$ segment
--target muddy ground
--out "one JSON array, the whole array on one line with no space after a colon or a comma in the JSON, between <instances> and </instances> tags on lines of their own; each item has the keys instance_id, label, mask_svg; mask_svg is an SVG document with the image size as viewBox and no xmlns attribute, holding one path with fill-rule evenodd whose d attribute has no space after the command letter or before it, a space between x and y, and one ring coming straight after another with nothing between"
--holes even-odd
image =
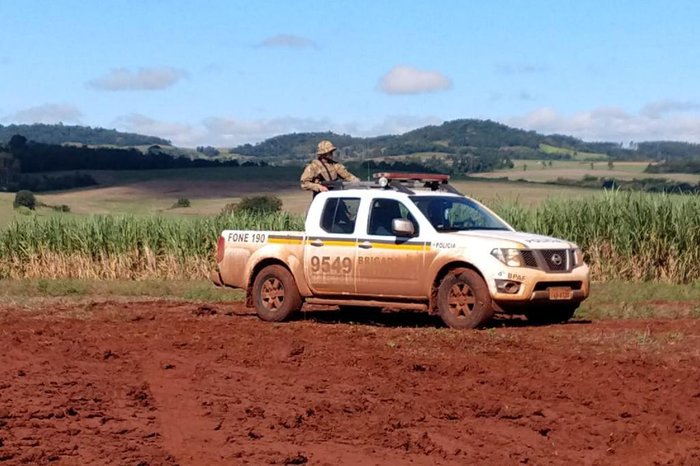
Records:
<instances>
[{"instance_id":1,"label":"muddy ground","mask_svg":"<svg viewBox=\"0 0 700 466\"><path fill-rule=\"evenodd\" d=\"M520 321L502 321L482 331L456 331L440 328L435 321L417 314L348 315L333 311L310 311L287 324L269 324L247 314L240 304L208 305L162 301L62 303L55 301L31 310L0 306L0 464L103 464L126 465L301 464L700 464L700 320L669 320L576 322L563 325L531 327Z\"/></svg>"}]
</instances>

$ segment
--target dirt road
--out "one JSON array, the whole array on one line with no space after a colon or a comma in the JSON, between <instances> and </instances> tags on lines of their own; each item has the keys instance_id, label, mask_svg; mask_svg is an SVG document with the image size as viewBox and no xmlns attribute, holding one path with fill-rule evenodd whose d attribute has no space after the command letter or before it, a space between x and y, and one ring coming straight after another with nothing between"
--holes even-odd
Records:
<instances>
[{"instance_id":1,"label":"dirt road","mask_svg":"<svg viewBox=\"0 0 700 466\"><path fill-rule=\"evenodd\" d=\"M460 332L437 327L436 322L416 314L372 314L361 317L330 311L312 311L287 324L268 324L258 320L236 304L210 306L190 303L113 301L78 304L48 303L40 309L0 308L0 464L212 465L225 464L700 464L700 320L675 320L579 322L547 327L530 327L509 320L487 330Z\"/></svg>"}]
</instances>

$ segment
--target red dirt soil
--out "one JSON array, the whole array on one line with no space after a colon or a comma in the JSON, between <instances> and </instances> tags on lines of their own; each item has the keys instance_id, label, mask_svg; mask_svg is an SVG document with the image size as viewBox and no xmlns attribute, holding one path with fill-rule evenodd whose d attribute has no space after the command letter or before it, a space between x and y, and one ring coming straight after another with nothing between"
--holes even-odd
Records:
<instances>
[{"instance_id":1,"label":"red dirt soil","mask_svg":"<svg viewBox=\"0 0 700 466\"><path fill-rule=\"evenodd\" d=\"M418 314L352 314L317 310L306 312L290 323L272 324L260 321L237 303L210 305L161 301L75 303L50 302L41 309L29 310L0 305L0 464L109 464L120 465L319 464L700 464L700 320L670 320L575 322L564 325L530 327L519 321L504 321L482 331L457 331L440 328L434 320Z\"/></svg>"}]
</instances>

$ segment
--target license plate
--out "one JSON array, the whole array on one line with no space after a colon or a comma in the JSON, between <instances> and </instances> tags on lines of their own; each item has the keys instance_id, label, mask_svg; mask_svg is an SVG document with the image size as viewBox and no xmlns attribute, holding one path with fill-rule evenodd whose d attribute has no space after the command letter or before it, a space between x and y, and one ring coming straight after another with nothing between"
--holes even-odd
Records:
<instances>
[{"instance_id":1,"label":"license plate","mask_svg":"<svg viewBox=\"0 0 700 466\"><path fill-rule=\"evenodd\" d=\"M572 289L569 287L548 287L549 297L550 300L566 300L571 299L572 295Z\"/></svg>"}]
</instances>

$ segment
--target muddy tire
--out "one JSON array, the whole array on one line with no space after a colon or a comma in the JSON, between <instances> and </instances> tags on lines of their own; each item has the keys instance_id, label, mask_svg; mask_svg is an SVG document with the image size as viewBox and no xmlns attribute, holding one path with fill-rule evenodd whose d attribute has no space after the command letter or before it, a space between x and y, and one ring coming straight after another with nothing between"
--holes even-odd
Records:
<instances>
[{"instance_id":1,"label":"muddy tire","mask_svg":"<svg viewBox=\"0 0 700 466\"><path fill-rule=\"evenodd\" d=\"M479 328L492 318L494 310L488 287L479 274L470 269L459 268L450 272L439 285L437 298L439 315L445 324L451 328L466 329Z\"/></svg>"},{"instance_id":2,"label":"muddy tire","mask_svg":"<svg viewBox=\"0 0 700 466\"><path fill-rule=\"evenodd\" d=\"M530 323L537 325L542 325L562 323L566 322L573 317L576 310L579 306L579 302L575 304L549 305L535 308L525 311L525 315Z\"/></svg>"},{"instance_id":3,"label":"muddy tire","mask_svg":"<svg viewBox=\"0 0 700 466\"><path fill-rule=\"evenodd\" d=\"M278 265L270 265L261 270L257 275L254 282L252 291L254 307L259 318L266 321L279 322L288 318L290 314L299 310L302 305L302 300L294 279L290 272L282 266Z\"/></svg>"}]
</instances>

